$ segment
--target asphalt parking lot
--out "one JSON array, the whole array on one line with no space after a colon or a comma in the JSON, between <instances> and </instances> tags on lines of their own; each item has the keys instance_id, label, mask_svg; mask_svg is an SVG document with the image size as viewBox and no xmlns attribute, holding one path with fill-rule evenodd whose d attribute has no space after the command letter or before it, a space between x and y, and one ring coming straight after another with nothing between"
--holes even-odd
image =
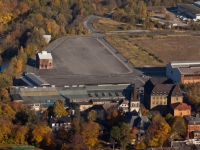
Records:
<instances>
[{"instance_id":1,"label":"asphalt parking lot","mask_svg":"<svg viewBox=\"0 0 200 150\"><path fill-rule=\"evenodd\" d=\"M35 67L35 60L29 61L27 72L33 72L44 79L51 84L58 85L84 84L101 84L106 83L104 84L113 83L135 83L139 85L142 84L141 80L138 80L138 76L128 67L127 63L118 58L116 55L118 55L109 50L105 45L101 43L98 39L91 36L76 36L72 37L67 37L59 39L50 44L45 50L52 53L53 61L53 70L40 70Z\"/></svg>"}]
</instances>

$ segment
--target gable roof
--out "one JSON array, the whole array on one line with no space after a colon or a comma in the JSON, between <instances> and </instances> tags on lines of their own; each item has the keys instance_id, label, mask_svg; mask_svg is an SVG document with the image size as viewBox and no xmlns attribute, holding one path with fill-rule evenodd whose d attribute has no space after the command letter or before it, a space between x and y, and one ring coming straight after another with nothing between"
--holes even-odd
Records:
<instances>
[{"instance_id":1,"label":"gable roof","mask_svg":"<svg viewBox=\"0 0 200 150\"><path fill-rule=\"evenodd\" d=\"M175 110L183 110L187 109L191 110L191 106L186 104L187 103L183 103L177 102L179 103L175 103L171 104L171 108Z\"/></svg>"},{"instance_id":2,"label":"gable roof","mask_svg":"<svg viewBox=\"0 0 200 150\"><path fill-rule=\"evenodd\" d=\"M112 109L114 109L118 107L120 105L117 103L106 103L102 106L103 108L106 112Z\"/></svg>"},{"instance_id":3,"label":"gable roof","mask_svg":"<svg viewBox=\"0 0 200 150\"><path fill-rule=\"evenodd\" d=\"M70 123L71 122L71 118L66 116L61 116L63 117L56 117L50 118L50 124L55 123Z\"/></svg>"}]
</instances>

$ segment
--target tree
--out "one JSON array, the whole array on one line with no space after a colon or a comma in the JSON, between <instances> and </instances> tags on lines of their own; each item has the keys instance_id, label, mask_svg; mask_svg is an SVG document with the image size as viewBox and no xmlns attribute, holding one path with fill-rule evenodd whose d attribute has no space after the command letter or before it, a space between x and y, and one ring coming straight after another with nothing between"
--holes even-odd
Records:
<instances>
[{"instance_id":1,"label":"tree","mask_svg":"<svg viewBox=\"0 0 200 150\"><path fill-rule=\"evenodd\" d=\"M113 126L110 132L110 138L111 142L120 141L121 137L121 132L119 127L117 126Z\"/></svg>"},{"instance_id":2,"label":"tree","mask_svg":"<svg viewBox=\"0 0 200 150\"><path fill-rule=\"evenodd\" d=\"M165 12L164 17L166 20L170 20L171 17L169 13L166 13Z\"/></svg>"},{"instance_id":3,"label":"tree","mask_svg":"<svg viewBox=\"0 0 200 150\"><path fill-rule=\"evenodd\" d=\"M8 140L11 136L13 125L11 121L6 119L2 119L1 117L0 122L0 143L7 143Z\"/></svg>"},{"instance_id":4,"label":"tree","mask_svg":"<svg viewBox=\"0 0 200 150\"><path fill-rule=\"evenodd\" d=\"M86 150L87 148L87 147L84 142L83 139L82 135L80 133L76 132L75 134L71 136L69 141L70 141L71 144L70 145L71 149L76 150L84 150L85 149Z\"/></svg>"},{"instance_id":5,"label":"tree","mask_svg":"<svg viewBox=\"0 0 200 150\"><path fill-rule=\"evenodd\" d=\"M11 105L0 103L0 118L6 118L10 120L13 120L15 117L16 112L9 106Z\"/></svg>"},{"instance_id":6,"label":"tree","mask_svg":"<svg viewBox=\"0 0 200 150\"><path fill-rule=\"evenodd\" d=\"M98 143L98 139L99 131L100 128L98 124L93 122L89 122L87 123L83 123L82 126L81 131L81 135L85 144L90 147L92 147L96 144Z\"/></svg>"},{"instance_id":7,"label":"tree","mask_svg":"<svg viewBox=\"0 0 200 150\"><path fill-rule=\"evenodd\" d=\"M138 141L137 143L136 141L135 148L137 150L145 150L146 149L146 145L144 141Z\"/></svg>"},{"instance_id":8,"label":"tree","mask_svg":"<svg viewBox=\"0 0 200 150\"><path fill-rule=\"evenodd\" d=\"M39 143L43 141L41 140L45 140L44 139L47 135L48 134L52 132L52 129L48 126L43 124L39 124L35 126L32 132L32 137L31 141L36 142L34 143Z\"/></svg>"},{"instance_id":9,"label":"tree","mask_svg":"<svg viewBox=\"0 0 200 150\"><path fill-rule=\"evenodd\" d=\"M5 88L0 88L0 102L7 103L11 102L10 101L10 97L7 89Z\"/></svg>"},{"instance_id":10,"label":"tree","mask_svg":"<svg viewBox=\"0 0 200 150\"><path fill-rule=\"evenodd\" d=\"M30 110L30 108L28 107L23 107L21 110L16 113L16 118L15 122L19 122L23 125L29 125L31 126L37 123L37 120L36 115L34 110Z\"/></svg>"},{"instance_id":11,"label":"tree","mask_svg":"<svg viewBox=\"0 0 200 150\"><path fill-rule=\"evenodd\" d=\"M80 109L78 108L75 109L74 118L75 118L79 120L80 120L81 114L80 113Z\"/></svg>"},{"instance_id":12,"label":"tree","mask_svg":"<svg viewBox=\"0 0 200 150\"><path fill-rule=\"evenodd\" d=\"M185 122L183 118L179 116L175 116L175 117L171 119L170 123L169 123L171 127L172 137L173 135L172 139L174 136L174 138L178 137L176 138L180 138L180 136L184 136L186 132L186 127Z\"/></svg>"},{"instance_id":13,"label":"tree","mask_svg":"<svg viewBox=\"0 0 200 150\"><path fill-rule=\"evenodd\" d=\"M122 136L120 140L120 145L125 149L128 144L131 143L132 139L133 141L133 135L131 133L131 126L129 124L122 122L124 123L121 123L119 127L121 131L121 136Z\"/></svg>"},{"instance_id":14,"label":"tree","mask_svg":"<svg viewBox=\"0 0 200 150\"><path fill-rule=\"evenodd\" d=\"M54 116L67 116L67 112L64 107L64 101L62 100L58 100L54 103L53 110Z\"/></svg>"},{"instance_id":15,"label":"tree","mask_svg":"<svg viewBox=\"0 0 200 150\"><path fill-rule=\"evenodd\" d=\"M166 139L168 138L170 131L171 133L171 129L170 126L164 121L160 121L162 122L152 122L152 123L149 127L146 132L146 136L147 146L152 147L161 147Z\"/></svg>"},{"instance_id":16,"label":"tree","mask_svg":"<svg viewBox=\"0 0 200 150\"><path fill-rule=\"evenodd\" d=\"M171 113L168 113L165 118L165 119L168 124L171 120L172 118L173 120L173 117Z\"/></svg>"},{"instance_id":17,"label":"tree","mask_svg":"<svg viewBox=\"0 0 200 150\"><path fill-rule=\"evenodd\" d=\"M14 133L11 135L15 136L13 138L14 143L16 144L27 145L28 144L26 140L26 135L28 131L28 127L26 126L16 126L14 130Z\"/></svg>"},{"instance_id":18,"label":"tree","mask_svg":"<svg viewBox=\"0 0 200 150\"><path fill-rule=\"evenodd\" d=\"M87 118L90 122L91 121L96 121L96 120L98 116L97 112L94 110L92 110L88 113Z\"/></svg>"},{"instance_id":19,"label":"tree","mask_svg":"<svg viewBox=\"0 0 200 150\"><path fill-rule=\"evenodd\" d=\"M111 127L114 125L118 125L119 123L124 122L125 118L125 113L124 115L123 110L119 109L120 110L114 109L110 109L109 111L108 109L107 116L106 117L108 121L108 125Z\"/></svg>"}]
</instances>

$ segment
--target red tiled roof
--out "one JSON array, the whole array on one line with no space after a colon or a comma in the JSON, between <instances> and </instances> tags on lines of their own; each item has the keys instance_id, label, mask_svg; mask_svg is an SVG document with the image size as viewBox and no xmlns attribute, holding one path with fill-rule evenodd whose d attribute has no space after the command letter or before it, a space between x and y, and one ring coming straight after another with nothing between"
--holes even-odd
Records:
<instances>
[{"instance_id":1,"label":"red tiled roof","mask_svg":"<svg viewBox=\"0 0 200 150\"><path fill-rule=\"evenodd\" d=\"M174 109L182 110L189 109L191 110L191 106L186 104L187 103L182 103L178 102L180 103L175 103L171 104L171 108Z\"/></svg>"}]
</instances>

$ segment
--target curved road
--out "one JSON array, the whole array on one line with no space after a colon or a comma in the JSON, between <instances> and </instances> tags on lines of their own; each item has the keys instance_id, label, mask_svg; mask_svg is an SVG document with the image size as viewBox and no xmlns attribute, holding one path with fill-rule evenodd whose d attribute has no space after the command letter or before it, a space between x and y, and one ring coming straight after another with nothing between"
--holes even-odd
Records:
<instances>
[{"instance_id":1,"label":"curved road","mask_svg":"<svg viewBox=\"0 0 200 150\"><path fill-rule=\"evenodd\" d=\"M88 29L93 33L90 35L94 37L103 45L116 57L128 68L132 71L132 75L134 76L140 81L144 84L147 80L146 78L140 76L144 75L143 74L143 72L136 69L135 68L132 64L127 61L120 53L106 41L105 41L104 37L105 35L94 29L92 23L95 20L103 18L101 17L92 15L88 17L88 20L84 22L85 29L86 28ZM138 30L138 32L141 32L141 30Z\"/></svg>"}]
</instances>

